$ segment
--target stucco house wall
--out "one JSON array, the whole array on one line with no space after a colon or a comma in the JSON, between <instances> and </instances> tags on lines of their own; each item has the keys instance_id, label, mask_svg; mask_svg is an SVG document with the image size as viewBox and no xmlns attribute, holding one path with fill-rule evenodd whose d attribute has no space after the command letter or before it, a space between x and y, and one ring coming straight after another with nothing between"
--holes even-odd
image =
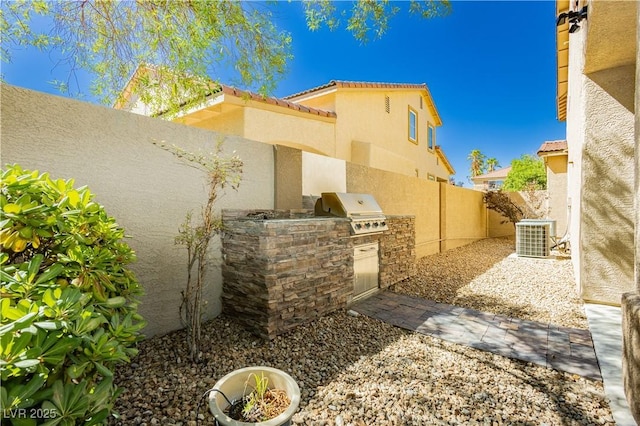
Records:
<instances>
[{"instance_id":1,"label":"stucco house wall","mask_svg":"<svg viewBox=\"0 0 640 426\"><path fill-rule=\"evenodd\" d=\"M243 181L238 192L229 191L220 199L219 208L273 208L274 198L273 147L236 137L226 137L213 132L14 87L3 84L0 114L0 146L3 164L18 163L24 168L48 172L54 178L74 178L77 186L88 185L97 199L131 237L126 241L136 252L138 261L131 266L146 292L139 310L148 322L143 334L151 336L182 328L178 313L180 290L186 281L186 251L174 244L174 238L189 209L197 212L206 199L204 175L199 171L186 165L167 152L153 145L152 141L164 141L168 144L175 144L191 152L212 152L219 140L224 140L224 151L228 154L235 151L244 162ZM211 246L212 266L207 272L206 319L215 316L220 312L221 275L219 268L219 242L216 238Z\"/></svg>"},{"instance_id":2,"label":"stucco house wall","mask_svg":"<svg viewBox=\"0 0 640 426\"><path fill-rule=\"evenodd\" d=\"M569 226L572 261L577 288L577 294L581 293L580 285L582 268L580 263L582 249L580 243L580 233L582 228L581 211L582 185L581 181L582 173L582 149L585 137L585 112L583 94L586 78L582 72L584 65L584 57L582 50L585 34L582 30L572 34L569 43L568 76L567 89L566 136L568 148L567 203L569 211Z\"/></svg>"},{"instance_id":3,"label":"stucco house wall","mask_svg":"<svg viewBox=\"0 0 640 426\"><path fill-rule=\"evenodd\" d=\"M588 301L622 306L623 349L622 360L625 391L635 421L640 422L640 313L639 240L640 122L640 8L637 2L592 0L581 2L577 7L588 6L588 19L580 21L579 30L569 34L567 24L558 28L558 118L567 120L568 168L567 202L571 213L570 224L572 257L579 294ZM557 12L566 11L574 5L566 0L556 0ZM568 56L568 92L564 93L563 66Z\"/></svg>"},{"instance_id":4,"label":"stucco house wall","mask_svg":"<svg viewBox=\"0 0 640 426\"><path fill-rule=\"evenodd\" d=\"M238 136L265 143L283 145L331 156L335 156L336 151L335 142L335 118L319 117L302 112L289 111L279 107L266 105L252 100L236 99L230 100L227 95L222 95L226 97L225 104L218 106L217 111L211 113L210 117L200 120L195 120L189 116L181 117L174 121L192 126Z\"/></svg>"},{"instance_id":5,"label":"stucco house wall","mask_svg":"<svg viewBox=\"0 0 640 426\"><path fill-rule=\"evenodd\" d=\"M411 176L428 178L428 174L448 182L449 174L445 167L438 162L435 148L427 149L427 134L428 122L432 126L434 147L437 141L436 119L429 110L425 97L418 90L346 89L339 89L335 96L336 113L338 117L336 123L336 137L337 157L365 165ZM417 142L409 141L408 124L409 106L417 115ZM369 163L361 163L356 154L361 146L352 142L370 144Z\"/></svg>"},{"instance_id":6,"label":"stucco house wall","mask_svg":"<svg viewBox=\"0 0 640 426\"><path fill-rule=\"evenodd\" d=\"M634 190L635 196L635 289L623 295L622 300L622 317L623 353L622 360L624 388L631 412L636 422L640 424L640 285L640 88L640 8L638 6L636 34L636 71L635 80L636 84L635 97L635 149L634 164L636 173Z\"/></svg>"},{"instance_id":7,"label":"stucco house wall","mask_svg":"<svg viewBox=\"0 0 640 426\"><path fill-rule=\"evenodd\" d=\"M568 198L571 208L571 246L579 294L585 300L619 305L621 294L633 288L634 240L634 195L633 191L635 174L634 164L631 160L634 154L634 125L633 99L635 88L635 65L627 65L601 70L591 74L584 74L585 54L584 46L588 23L584 23L582 31L571 35L569 53L569 90L567 114L567 140L569 148L569 171Z\"/></svg>"},{"instance_id":8,"label":"stucco house wall","mask_svg":"<svg viewBox=\"0 0 640 426\"><path fill-rule=\"evenodd\" d=\"M266 143L291 147L393 172L435 181L448 182L450 176L455 173L441 148L437 148L437 127L442 124L426 84L374 83L332 81L325 85L283 98L269 98L222 84L212 84L212 92L202 104L185 106L175 117L164 117L186 125L227 133ZM153 112L141 103L135 92L137 77L153 71L141 65L123 91L123 99L115 107L150 116ZM417 140L409 141L409 107L416 114ZM432 136L432 147L427 144L429 132Z\"/></svg>"},{"instance_id":9,"label":"stucco house wall","mask_svg":"<svg viewBox=\"0 0 640 426\"><path fill-rule=\"evenodd\" d=\"M289 146L324 155L334 157L337 151L335 140L335 119L318 117L303 113L291 114L286 114L279 111L271 111L261 108L245 108L245 117L243 137L254 140L271 144L277 144Z\"/></svg>"}]
</instances>

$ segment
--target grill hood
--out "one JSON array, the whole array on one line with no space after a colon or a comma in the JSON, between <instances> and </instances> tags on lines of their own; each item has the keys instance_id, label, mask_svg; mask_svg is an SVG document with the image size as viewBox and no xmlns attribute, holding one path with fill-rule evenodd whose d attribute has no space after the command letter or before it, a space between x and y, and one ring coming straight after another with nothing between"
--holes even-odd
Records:
<instances>
[{"instance_id":1,"label":"grill hood","mask_svg":"<svg viewBox=\"0 0 640 426\"><path fill-rule=\"evenodd\" d=\"M383 213L382 210L372 195L368 194L346 193L322 193L321 197L316 201L315 208L315 216L334 216L347 218L351 219L352 234L363 234L387 230L386 218Z\"/></svg>"}]
</instances>

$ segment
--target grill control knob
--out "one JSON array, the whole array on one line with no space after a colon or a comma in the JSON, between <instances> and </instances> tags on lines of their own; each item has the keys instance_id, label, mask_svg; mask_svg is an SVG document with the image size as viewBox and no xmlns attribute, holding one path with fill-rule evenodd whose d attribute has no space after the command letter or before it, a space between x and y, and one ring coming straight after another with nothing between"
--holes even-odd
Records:
<instances>
[{"instance_id":1,"label":"grill control knob","mask_svg":"<svg viewBox=\"0 0 640 426\"><path fill-rule=\"evenodd\" d=\"M362 226L360 223L356 223L355 226L355 228L359 230L360 228L361 230Z\"/></svg>"},{"instance_id":2,"label":"grill control knob","mask_svg":"<svg viewBox=\"0 0 640 426\"><path fill-rule=\"evenodd\" d=\"M384 221L380 223L380 226L384 227L385 225L386 227L386 222Z\"/></svg>"},{"instance_id":3,"label":"grill control knob","mask_svg":"<svg viewBox=\"0 0 640 426\"><path fill-rule=\"evenodd\" d=\"M378 222L374 222L373 225L374 228L376 228L380 225L379 224Z\"/></svg>"},{"instance_id":4,"label":"grill control knob","mask_svg":"<svg viewBox=\"0 0 640 426\"><path fill-rule=\"evenodd\" d=\"M365 225L366 228L370 228L371 226L371 225L368 221Z\"/></svg>"}]
</instances>

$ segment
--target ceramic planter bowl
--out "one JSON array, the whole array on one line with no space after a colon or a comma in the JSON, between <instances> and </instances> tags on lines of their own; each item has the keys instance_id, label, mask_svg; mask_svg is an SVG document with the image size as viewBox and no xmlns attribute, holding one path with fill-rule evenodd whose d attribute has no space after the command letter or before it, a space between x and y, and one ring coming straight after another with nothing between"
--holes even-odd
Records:
<instances>
[{"instance_id":1,"label":"ceramic planter bowl","mask_svg":"<svg viewBox=\"0 0 640 426\"><path fill-rule=\"evenodd\" d=\"M291 402L290 406L282 413L274 418L267 421L255 423L250 423L234 420L227 415L224 411L229 405L223 396L218 392L211 392L209 395L209 407L211 412L219 424L223 426L245 426L249 425L272 426L289 425L292 417L298 407L300 400L300 390L297 384L291 376L281 370L269 367L259 366L239 369L228 374L218 381L214 387L224 393L231 402L235 401L243 397L245 392L247 379L253 374L260 376L262 373L268 380L269 388L276 389L281 389L285 391Z\"/></svg>"}]
</instances>

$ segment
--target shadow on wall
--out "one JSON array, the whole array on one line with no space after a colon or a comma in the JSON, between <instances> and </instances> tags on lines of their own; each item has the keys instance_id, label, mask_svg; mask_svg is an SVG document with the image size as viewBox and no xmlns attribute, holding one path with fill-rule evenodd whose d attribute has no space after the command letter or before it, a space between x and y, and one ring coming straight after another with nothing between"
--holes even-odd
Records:
<instances>
[{"instance_id":1,"label":"shadow on wall","mask_svg":"<svg viewBox=\"0 0 640 426\"><path fill-rule=\"evenodd\" d=\"M634 91L629 89L630 84L635 80L635 65L631 64L626 66L618 67L612 74L612 70L608 69L592 73L588 75L589 78L624 107L628 112L634 113Z\"/></svg>"},{"instance_id":2,"label":"shadow on wall","mask_svg":"<svg viewBox=\"0 0 640 426\"><path fill-rule=\"evenodd\" d=\"M593 148L583 151L583 178L584 184L581 209L583 221L581 235L582 257L581 262L583 266L581 294L588 300L598 296L605 298L610 293L610 300L600 301L619 304L621 292L632 290L634 265L634 226L633 219L634 205L633 182L633 146L620 137L606 141L608 149ZM588 140L596 140L595 135L589 135Z\"/></svg>"}]
</instances>

